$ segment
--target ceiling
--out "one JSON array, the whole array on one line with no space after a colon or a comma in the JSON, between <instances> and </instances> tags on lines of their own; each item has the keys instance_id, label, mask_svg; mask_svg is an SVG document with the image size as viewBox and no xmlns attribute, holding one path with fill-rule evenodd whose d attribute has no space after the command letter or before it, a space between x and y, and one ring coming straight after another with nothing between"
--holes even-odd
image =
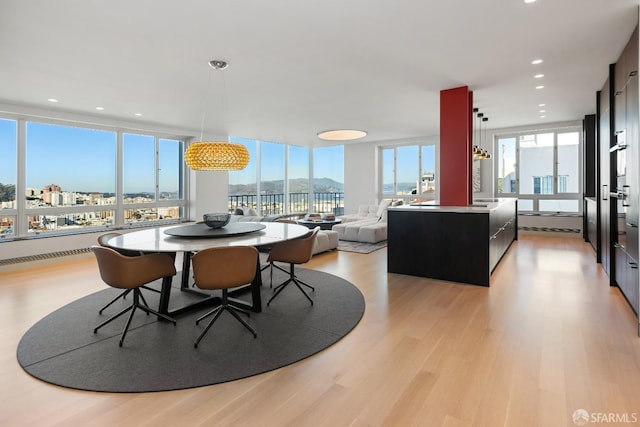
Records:
<instances>
[{"instance_id":1,"label":"ceiling","mask_svg":"<svg viewBox=\"0 0 640 427\"><path fill-rule=\"evenodd\" d=\"M363 141L385 141L438 135L439 124L439 91L467 84L474 93L474 105L489 118L487 129L578 120L595 111L595 94L605 82L609 64L616 61L636 25L640 0L540 0L526 5L523 0L183 0L179 1L159 0L1 0L0 5L0 103L28 107L135 122L144 127L160 126L183 131L185 135L199 136L204 121L204 135L232 135L307 146L324 144L316 136L319 131L349 127L369 132ZM224 71L212 70L207 63L213 59L224 59L231 65ZM540 118L541 103L545 103L545 118ZM539 65L530 64L537 57L545 61Z\"/></svg>"}]
</instances>

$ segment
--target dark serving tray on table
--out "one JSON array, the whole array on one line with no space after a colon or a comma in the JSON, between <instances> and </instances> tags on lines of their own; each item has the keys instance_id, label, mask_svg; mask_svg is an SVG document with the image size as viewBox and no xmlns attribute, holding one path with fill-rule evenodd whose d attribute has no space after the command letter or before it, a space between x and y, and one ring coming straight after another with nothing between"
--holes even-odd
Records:
<instances>
[{"instance_id":1,"label":"dark serving tray on table","mask_svg":"<svg viewBox=\"0 0 640 427\"><path fill-rule=\"evenodd\" d=\"M228 237L255 232L266 228L265 224L254 222L233 222L235 223L230 223L220 228L212 228L203 223L199 223L176 227L165 230L164 233L171 236L181 237L200 238Z\"/></svg>"}]
</instances>

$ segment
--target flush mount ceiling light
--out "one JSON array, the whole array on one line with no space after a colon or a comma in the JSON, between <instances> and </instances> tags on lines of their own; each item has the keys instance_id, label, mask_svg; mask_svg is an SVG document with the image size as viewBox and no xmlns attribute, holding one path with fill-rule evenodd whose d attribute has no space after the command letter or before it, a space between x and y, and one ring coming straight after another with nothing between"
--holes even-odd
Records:
<instances>
[{"instance_id":1,"label":"flush mount ceiling light","mask_svg":"<svg viewBox=\"0 0 640 427\"><path fill-rule=\"evenodd\" d=\"M350 130L346 129L344 130L333 130L321 132L317 134L320 139L332 141L343 141L359 139L365 137L367 134L367 132L359 130Z\"/></svg>"},{"instance_id":2,"label":"flush mount ceiling light","mask_svg":"<svg viewBox=\"0 0 640 427\"><path fill-rule=\"evenodd\" d=\"M206 113L206 109L203 107L203 113L200 140L189 145L185 153L185 162L192 170L205 170L209 171L220 170L240 170L245 168L249 161L249 155L248 151L244 145L240 144L225 142L215 142L203 141L203 132ZM227 61L217 60L211 60L208 65L214 70L222 70L228 67ZM221 77L222 87L222 110L224 116L224 82Z\"/></svg>"}]
</instances>

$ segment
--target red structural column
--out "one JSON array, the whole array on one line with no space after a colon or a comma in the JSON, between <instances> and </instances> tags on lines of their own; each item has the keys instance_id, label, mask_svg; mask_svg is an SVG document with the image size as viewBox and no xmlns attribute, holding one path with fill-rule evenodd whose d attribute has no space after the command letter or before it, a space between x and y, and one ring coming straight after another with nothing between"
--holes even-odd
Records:
<instances>
[{"instance_id":1,"label":"red structural column","mask_svg":"<svg viewBox=\"0 0 640 427\"><path fill-rule=\"evenodd\" d=\"M440 204L444 206L466 206L472 204L472 156L473 114L472 110L473 100L473 92L469 91L468 86L440 91Z\"/></svg>"}]
</instances>

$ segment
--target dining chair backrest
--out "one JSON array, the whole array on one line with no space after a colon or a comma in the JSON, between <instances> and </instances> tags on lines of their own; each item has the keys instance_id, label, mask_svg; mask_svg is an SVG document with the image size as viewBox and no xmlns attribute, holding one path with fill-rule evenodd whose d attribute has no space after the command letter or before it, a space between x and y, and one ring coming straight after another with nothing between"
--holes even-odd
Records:
<instances>
[{"instance_id":1,"label":"dining chair backrest","mask_svg":"<svg viewBox=\"0 0 640 427\"><path fill-rule=\"evenodd\" d=\"M121 236L121 233L115 232L109 232L101 235L97 238L99 245L105 247L112 247L108 244L108 240L109 240L115 237Z\"/></svg>"},{"instance_id":2,"label":"dining chair backrest","mask_svg":"<svg viewBox=\"0 0 640 427\"><path fill-rule=\"evenodd\" d=\"M258 264L258 252L256 248L249 246L231 246L227 247L211 248L197 252L192 258L192 262L195 281L196 286L205 289L223 289L245 285L251 283L255 277Z\"/></svg>"},{"instance_id":3,"label":"dining chair backrest","mask_svg":"<svg viewBox=\"0 0 640 427\"><path fill-rule=\"evenodd\" d=\"M319 227L315 227L311 232L304 237L277 243L272 247L269 253L268 261L271 262L275 261L296 264L302 264L308 262L311 258L313 254L313 247L315 243L316 237L320 229Z\"/></svg>"},{"instance_id":4,"label":"dining chair backrest","mask_svg":"<svg viewBox=\"0 0 640 427\"><path fill-rule=\"evenodd\" d=\"M135 256L132 257L123 255L111 248L94 245L91 249L95 255L97 260L101 277L106 284L115 288L126 289L138 287L161 278L175 275L176 271L173 259L169 255L160 253Z\"/></svg>"},{"instance_id":5,"label":"dining chair backrest","mask_svg":"<svg viewBox=\"0 0 640 427\"><path fill-rule=\"evenodd\" d=\"M101 246L110 248L115 250L119 253L126 256L137 256L141 254L136 251L128 250L124 249L116 248L110 245L109 245L108 241L116 237L122 236L122 234L117 232L109 232L99 236L97 239L99 245Z\"/></svg>"}]
</instances>

